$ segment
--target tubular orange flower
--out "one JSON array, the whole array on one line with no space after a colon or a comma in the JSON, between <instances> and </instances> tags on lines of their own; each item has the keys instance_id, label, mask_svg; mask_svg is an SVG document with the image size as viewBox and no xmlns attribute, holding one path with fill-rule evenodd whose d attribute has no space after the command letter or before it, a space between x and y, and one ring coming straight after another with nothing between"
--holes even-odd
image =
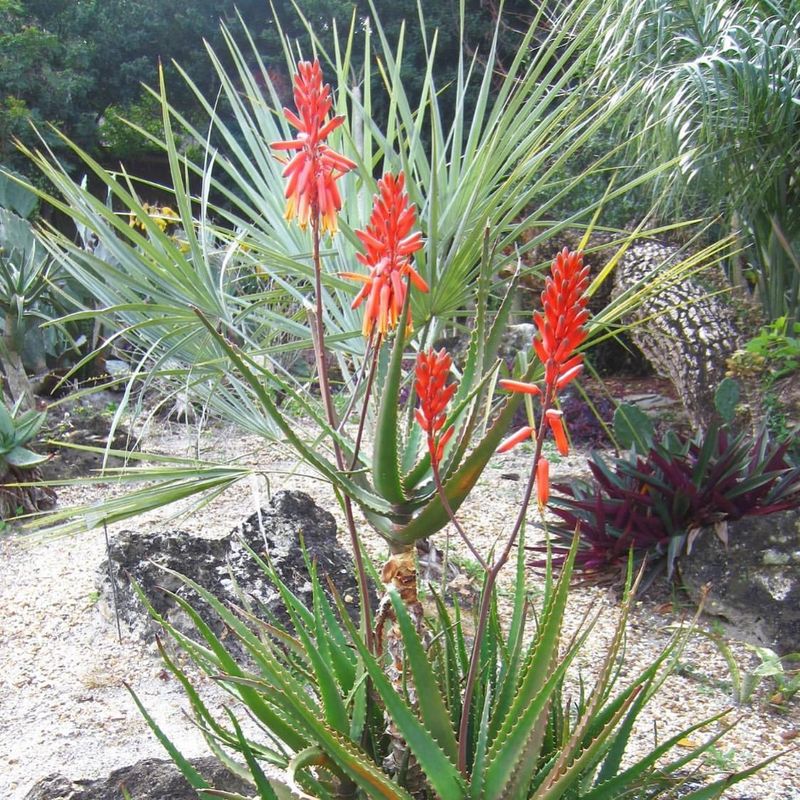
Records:
<instances>
[{"instance_id":1,"label":"tubular orange flower","mask_svg":"<svg viewBox=\"0 0 800 800\"><path fill-rule=\"evenodd\" d=\"M343 123L344 116L327 117L332 107L330 88L328 84L323 85L320 64L315 58L314 62L299 62L294 82L294 97L298 114L284 107L284 117L299 131L295 139L271 143L272 148L280 151L299 150L291 159L281 159L286 165L282 173L287 180L285 195L287 199L285 218L291 221L296 215L301 228L305 228L314 214L320 216L322 230L335 234L337 230L337 214L343 204L335 181L357 165L323 143L328 135Z\"/></svg>"},{"instance_id":2,"label":"tubular orange flower","mask_svg":"<svg viewBox=\"0 0 800 800\"><path fill-rule=\"evenodd\" d=\"M537 497L539 505L543 506L547 504L549 497L549 463L546 458L541 457L538 462L536 470Z\"/></svg>"},{"instance_id":3,"label":"tubular orange flower","mask_svg":"<svg viewBox=\"0 0 800 800\"><path fill-rule=\"evenodd\" d=\"M518 444L530 437L531 437L535 430L530 426L524 426L502 442L496 450L497 453L504 453L509 451L512 449Z\"/></svg>"},{"instance_id":4,"label":"tubular orange flower","mask_svg":"<svg viewBox=\"0 0 800 800\"><path fill-rule=\"evenodd\" d=\"M426 353L418 353L415 373L416 379L415 388L421 404L415 411L416 420L427 435L427 442L432 464L436 469L441 461L445 446L455 432L453 424L443 431L446 418L446 408L457 388L457 382L445 385L452 363L451 357L442 349L438 352L431 349Z\"/></svg>"},{"instance_id":5,"label":"tubular orange flower","mask_svg":"<svg viewBox=\"0 0 800 800\"><path fill-rule=\"evenodd\" d=\"M541 297L543 310L533 314L537 332L533 341L534 350L545 367L544 389L534 384L511 380L500 380L500 385L509 391L534 395L543 395L547 422L553 433L559 453L568 454L568 442L561 413L549 407L560 391L580 374L583 368L583 355L574 352L587 338L585 325L589 316L586 292L589 282L589 268L584 266L582 252L572 252L565 248L555 257ZM527 437L514 434L502 444L499 452L505 452Z\"/></svg>"},{"instance_id":6,"label":"tubular orange flower","mask_svg":"<svg viewBox=\"0 0 800 800\"><path fill-rule=\"evenodd\" d=\"M552 408L547 410L545 415L548 423L553 433L557 448L561 455L567 455L569 451L568 442L565 429L562 420L563 412Z\"/></svg>"},{"instance_id":7,"label":"tubular orange flower","mask_svg":"<svg viewBox=\"0 0 800 800\"><path fill-rule=\"evenodd\" d=\"M362 331L368 337L376 328L381 335L396 326L404 304L407 290L406 277L422 292L429 292L428 285L412 266L411 256L423 246L421 232L411 232L416 220L416 210L404 189L406 181L401 171L396 177L387 172L379 182L368 227L355 232L365 248L365 253L357 255L357 259L370 269L368 275L357 273L340 273L345 277L360 281L364 284L352 304L352 308L358 308L365 299L367 301Z\"/></svg>"}]
</instances>

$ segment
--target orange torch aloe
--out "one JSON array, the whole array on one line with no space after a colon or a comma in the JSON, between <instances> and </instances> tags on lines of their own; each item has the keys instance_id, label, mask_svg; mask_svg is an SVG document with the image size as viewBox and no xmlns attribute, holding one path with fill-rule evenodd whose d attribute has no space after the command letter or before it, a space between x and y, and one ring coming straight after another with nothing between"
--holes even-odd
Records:
<instances>
[{"instance_id":1,"label":"orange torch aloe","mask_svg":"<svg viewBox=\"0 0 800 800\"><path fill-rule=\"evenodd\" d=\"M446 419L446 408L457 388L457 382L444 386L452 365L452 360L445 350L435 351L431 349L426 353L420 353L417 358L415 388L421 404L415 411L416 420L427 436L427 443L433 468L437 470L442 458L444 448L452 436L455 429L452 423L447 429L443 430Z\"/></svg>"},{"instance_id":2,"label":"orange torch aloe","mask_svg":"<svg viewBox=\"0 0 800 800\"><path fill-rule=\"evenodd\" d=\"M362 329L363 334L369 337L376 331L382 336L397 326L407 294L407 278L420 291L427 293L430 288L412 265L411 256L423 246L421 232L412 232L416 219L416 207L409 202L404 175L401 171L396 177L387 172L378 183L378 190L369 222L365 230L357 230L356 234L366 250L355 257L370 270L368 274L345 272L341 276L363 282L363 286L352 303L352 308L356 309L366 300L366 307Z\"/></svg>"},{"instance_id":3,"label":"orange torch aloe","mask_svg":"<svg viewBox=\"0 0 800 800\"><path fill-rule=\"evenodd\" d=\"M533 315L537 331L533 341L534 350L545 368L544 389L536 384L513 380L500 380L500 385L509 391L541 396L543 413L541 431L545 431L544 424L552 431L557 448L562 455L568 454L569 446L561 411L551 407L559 391L579 376L583 368L583 355L574 352L587 338L585 325L589 316L586 291L589 283L588 267L584 266L582 252L572 252L565 248L555 257L541 297L543 309ZM497 452L506 452L528 438L537 435L533 426L526 426L518 430L502 443Z\"/></svg>"},{"instance_id":4,"label":"orange torch aloe","mask_svg":"<svg viewBox=\"0 0 800 800\"><path fill-rule=\"evenodd\" d=\"M295 139L272 143L271 148L280 151L299 150L291 159L286 160L283 175L288 180L284 191L287 202L285 216L288 221L297 216L299 225L304 228L319 214L322 230L334 234L338 231L337 216L343 204L335 182L345 173L355 168L354 162L333 150L324 143L325 139L345 121L343 116L328 117L332 104L330 86L323 83L319 61L312 62L300 62L294 82L294 98L298 114L287 108L282 109L286 118L298 131Z\"/></svg>"}]
</instances>

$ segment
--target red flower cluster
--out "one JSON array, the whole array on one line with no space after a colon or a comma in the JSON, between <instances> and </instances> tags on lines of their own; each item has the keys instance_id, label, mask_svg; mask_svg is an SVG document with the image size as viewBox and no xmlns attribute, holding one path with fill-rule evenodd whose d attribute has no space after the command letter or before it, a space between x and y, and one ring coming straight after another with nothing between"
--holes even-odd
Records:
<instances>
[{"instance_id":1,"label":"red flower cluster","mask_svg":"<svg viewBox=\"0 0 800 800\"><path fill-rule=\"evenodd\" d=\"M285 217L290 220L297 216L300 227L305 228L314 214L320 216L322 231L337 232L337 214L343 204L335 182L344 174L354 168L357 164L323 144L328 135L343 123L345 117L337 116L327 120L332 104L329 84L323 85L320 64L315 58L314 63L300 61L294 83L294 97L298 115L284 107L284 116L298 131L296 139L272 143L271 147L278 151L299 150L290 160L284 160L283 176L288 179L285 191L287 202Z\"/></svg>"},{"instance_id":2,"label":"red flower cluster","mask_svg":"<svg viewBox=\"0 0 800 800\"><path fill-rule=\"evenodd\" d=\"M562 412L549 407L558 392L580 374L583 368L583 356L574 352L587 338L585 325L589 316L586 291L589 284L589 268L584 266L581 252L571 252L565 247L555 258L541 296L543 311L534 313L534 321L538 330L533 342L535 352L545 367L545 382L544 389L537 385L511 380L501 380L500 385L510 391L545 396L547 405L545 417L552 432L559 452L565 456L568 452L568 442L562 419ZM505 452L534 434L532 426L526 426L515 433L500 445L499 452ZM540 492L548 493L539 483ZM541 468L544 476L547 466Z\"/></svg>"},{"instance_id":3,"label":"red flower cluster","mask_svg":"<svg viewBox=\"0 0 800 800\"><path fill-rule=\"evenodd\" d=\"M451 358L443 348L437 352L432 349L425 353L419 353L417 358L415 388L421 404L414 413L419 426L427 433L427 442L432 465L435 469L441 461L444 448L454 433L454 426L450 425L446 430L442 430L446 419L446 408L457 388L457 383L445 385L452 363Z\"/></svg>"},{"instance_id":4,"label":"red flower cluster","mask_svg":"<svg viewBox=\"0 0 800 800\"><path fill-rule=\"evenodd\" d=\"M416 209L409 201L408 194L404 191L405 183L402 171L396 177L387 172L378 183L378 193L375 197L373 208L367 228L355 232L365 248L365 254L357 254L357 259L369 269L369 275L347 272L341 275L365 283L351 305L357 309L366 298L367 302L362 330L365 336L370 336L376 328L381 335L396 326L405 301L407 288L403 278L407 277L421 292L429 292L428 285L412 266L411 255L423 246L421 232L411 232L416 220Z\"/></svg>"}]
</instances>

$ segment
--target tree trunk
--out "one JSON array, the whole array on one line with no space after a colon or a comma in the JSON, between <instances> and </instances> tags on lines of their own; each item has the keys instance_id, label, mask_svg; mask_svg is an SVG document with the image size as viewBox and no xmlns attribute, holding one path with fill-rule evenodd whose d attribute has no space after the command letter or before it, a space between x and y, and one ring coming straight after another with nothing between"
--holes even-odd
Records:
<instances>
[{"instance_id":1,"label":"tree trunk","mask_svg":"<svg viewBox=\"0 0 800 800\"><path fill-rule=\"evenodd\" d=\"M717 419L714 398L715 390L726 374L726 361L740 345L744 338L732 309L723 296L710 294L710 290L689 277L678 283L667 285L645 298L625 321L634 325L630 332L634 341L658 373L672 382L693 424L702 430ZM625 254L616 271L614 294L620 294L642 279L646 280L664 267L682 257L677 248L653 242L634 243Z\"/></svg>"}]
</instances>

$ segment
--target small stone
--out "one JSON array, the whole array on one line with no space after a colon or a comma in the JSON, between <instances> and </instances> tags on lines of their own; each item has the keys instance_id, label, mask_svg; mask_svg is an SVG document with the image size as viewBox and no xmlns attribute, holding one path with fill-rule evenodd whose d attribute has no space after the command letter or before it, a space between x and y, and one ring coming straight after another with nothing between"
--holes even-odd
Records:
<instances>
[{"instance_id":1,"label":"small stone","mask_svg":"<svg viewBox=\"0 0 800 800\"><path fill-rule=\"evenodd\" d=\"M790 562L791 558L790 554L786 553L781 553L774 549L769 549L764 552L762 559L763 565L771 566L788 564Z\"/></svg>"}]
</instances>

